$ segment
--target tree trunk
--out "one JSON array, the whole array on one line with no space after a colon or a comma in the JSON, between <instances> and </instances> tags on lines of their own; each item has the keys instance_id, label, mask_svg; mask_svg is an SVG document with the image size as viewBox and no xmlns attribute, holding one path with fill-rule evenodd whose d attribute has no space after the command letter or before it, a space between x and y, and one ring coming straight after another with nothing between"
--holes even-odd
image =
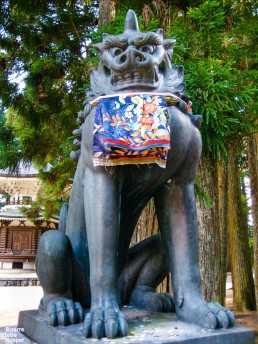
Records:
<instances>
[{"instance_id":1,"label":"tree trunk","mask_svg":"<svg viewBox=\"0 0 258 344\"><path fill-rule=\"evenodd\" d=\"M146 238L156 234L158 234L158 222L154 203L154 199L152 198L148 203L144 209L140 217L136 226L134 234L131 241L131 245L134 245L140 242ZM157 293L162 293L167 292L172 293L172 287L170 273L162 282L157 288Z\"/></svg>"},{"instance_id":2,"label":"tree trunk","mask_svg":"<svg viewBox=\"0 0 258 344\"><path fill-rule=\"evenodd\" d=\"M251 259L248 238L248 227L245 215L244 215L242 206L240 185L238 173L238 168L236 160L236 153L234 148L231 147L228 164L228 221L229 241L229 245L231 260L233 288L233 303L236 310L255 310L255 299L254 282L252 273Z\"/></svg>"},{"instance_id":3,"label":"tree trunk","mask_svg":"<svg viewBox=\"0 0 258 344\"><path fill-rule=\"evenodd\" d=\"M227 196L228 178L227 163L221 161L218 165L218 198L219 220L219 229L220 243L219 266L218 276L217 295L217 299L220 304L225 305L226 293L226 280L227 276L228 256L228 236L227 217L228 203Z\"/></svg>"},{"instance_id":4,"label":"tree trunk","mask_svg":"<svg viewBox=\"0 0 258 344\"><path fill-rule=\"evenodd\" d=\"M252 204L251 208L253 220L253 242L254 262L255 284L256 306L258 310L258 174L257 151L258 147L255 135L253 133L248 139L248 161L250 178L250 182L251 194Z\"/></svg>"},{"instance_id":5,"label":"tree trunk","mask_svg":"<svg viewBox=\"0 0 258 344\"><path fill-rule=\"evenodd\" d=\"M134 245L138 243L146 238L158 233L158 224L155 207L154 203L154 199L151 199L144 209L139 219L133 236L131 241L131 245Z\"/></svg>"},{"instance_id":6,"label":"tree trunk","mask_svg":"<svg viewBox=\"0 0 258 344\"><path fill-rule=\"evenodd\" d=\"M99 0L99 16L98 25L100 26L104 26L106 25L113 20L114 20L115 16L115 5L116 1L114 0Z\"/></svg>"},{"instance_id":7,"label":"tree trunk","mask_svg":"<svg viewBox=\"0 0 258 344\"><path fill-rule=\"evenodd\" d=\"M200 165L198 177L199 177L202 190L211 201L211 204L200 204L199 198L197 201L199 236L199 251L200 256L199 260L202 279L202 289L204 296L207 301L213 301L217 300L217 281L219 273L219 230L218 201L218 181L217 166L216 162L203 157Z\"/></svg>"}]
</instances>

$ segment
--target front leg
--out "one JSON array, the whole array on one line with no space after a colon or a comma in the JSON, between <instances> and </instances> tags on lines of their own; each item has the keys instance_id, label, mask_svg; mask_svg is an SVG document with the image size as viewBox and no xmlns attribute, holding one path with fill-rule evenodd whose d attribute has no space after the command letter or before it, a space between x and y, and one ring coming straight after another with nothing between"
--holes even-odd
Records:
<instances>
[{"instance_id":1,"label":"front leg","mask_svg":"<svg viewBox=\"0 0 258 344\"><path fill-rule=\"evenodd\" d=\"M119 202L118 191L116 181L112 180L111 176L102 167L92 168L86 168L84 186L85 190L84 195L86 222L89 251L90 267L91 307L90 312L86 315L84 325L84 332L86 337L92 336L97 338L108 337L115 337L119 335L125 336L127 332L127 324L120 309L117 284L118 277L117 268L118 237L119 231Z\"/></svg>"},{"instance_id":2,"label":"front leg","mask_svg":"<svg viewBox=\"0 0 258 344\"><path fill-rule=\"evenodd\" d=\"M175 182L175 183L167 188L164 187L156 196L155 203L157 211L160 229L169 259L172 276L172 280L177 317L183 321L197 324L205 328L229 327L234 325L234 317L232 313L217 303L207 302L203 299L200 288L200 274L198 262L198 240L197 217L193 182Z\"/></svg>"}]
</instances>

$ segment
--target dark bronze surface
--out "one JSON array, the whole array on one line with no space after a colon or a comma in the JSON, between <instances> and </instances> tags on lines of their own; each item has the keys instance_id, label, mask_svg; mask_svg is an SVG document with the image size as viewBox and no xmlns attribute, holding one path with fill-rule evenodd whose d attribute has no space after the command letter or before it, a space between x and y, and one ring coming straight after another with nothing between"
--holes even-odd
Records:
<instances>
[{"instance_id":1,"label":"dark bronze surface","mask_svg":"<svg viewBox=\"0 0 258 344\"><path fill-rule=\"evenodd\" d=\"M175 40L165 39L162 31L144 33L139 30L135 13L129 9L126 18L124 32L117 36L103 35L103 41L95 46L99 53L100 59L99 67L91 72L91 89L87 90L84 114L80 112L79 119L82 123L80 129L76 131L77 138L81 141L79 152L74 153L74 157L79 158L78 165L74 180L66 222L62 221L62 230L45 232L40 242L37 258L37 272L44 291L44 296L39 309L40 314L46 317L52 326L78 323L84 318L83 309L90 308L84 319L84 333L86 337L108 337L125 336L127 332L127 323L121 310L121 304L130 304L140 308L166 312L176 311L178 319L206 328L233 327L235 318L232 313L216 303L208 303L203 299L200 289L200 274L198 264L198 234L194 187L194 182L201 153L201 137L196 124L187 113L186 104L182 101L176 106L168 106L171 128L171 148L168 155L167 167L164 169L155 164L118 166L113 169L100 166L94 168L92 160L92 133L95 108L89 105L89 101L101 95L134 92L170 92L181 96L185 88L183 81L183 68L170 65ZM138 219L145 205L154 196L159 223L160 235L147 239L129 250L131 238ZM174 297L167 294L156 294L155 289L169 271L171 271Z\"/></svg>"}]
</instances>

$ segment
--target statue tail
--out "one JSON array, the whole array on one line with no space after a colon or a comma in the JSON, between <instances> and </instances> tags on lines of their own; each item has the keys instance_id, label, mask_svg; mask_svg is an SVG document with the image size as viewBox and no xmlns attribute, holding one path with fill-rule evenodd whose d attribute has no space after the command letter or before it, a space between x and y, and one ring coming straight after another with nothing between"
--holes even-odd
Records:
<instances>
[{"instance_id":1,"label":"statue tail","mask_svg":"<svg viewBox=\"0 0 258 344\"><path fill-rule=\"evenodd\" d=\"M68 209L69 207L68 203L64 203L61 208L59 218L58 230L60 230L64 233L66 233L66 222L68 213Z\"/></svg>"}]
</instances>

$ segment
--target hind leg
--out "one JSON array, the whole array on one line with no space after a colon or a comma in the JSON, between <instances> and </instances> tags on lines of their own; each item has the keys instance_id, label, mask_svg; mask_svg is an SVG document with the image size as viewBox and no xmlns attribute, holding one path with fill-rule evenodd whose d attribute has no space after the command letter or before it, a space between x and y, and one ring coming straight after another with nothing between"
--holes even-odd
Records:
<instances>
[{"instance_id":1,"label":"hind leg","mask_svg":"<svg viewBox=\"0 0 258 344\"><path fill-rule=\"evenodd\" d=\"M146 239L134 246L129 251L128 258L125 266L119 278L119 286L120 296L123 304L128 303L138 308L154 311L169 312L174 311L174 305L172 297L167 293L156 293L157 286L162 282L169 272L168 264L160 235L156 235Z\"/></svg>"},{"instance_id":2,"label":"hind leg","mask_svg":"<svg viewBox=\"0 0 258 344\"><path fill-rule=\"evenodd\" d=\"M80 322L83 320L83 309L79 303L73 301L72 288L73 262L73 254L70 242L67 236L60 231L50 230L43 234L39 244L36 260L36 265L37 273L43 289L44 294L39 307L39 312L40 314L48 317L50 326L64 325L63 326Z\"/></svg>"},{"instance_id":3,"label":"hind leg","mask_svg":"<svg viewBox=\"0 0 258 344\"><path fill-rule=\"evenodd\" d=\"M173 288L175 300L176 312L179 319L186 322L194 323L205 328L229 327L234 325L234 316L230 311L224 308L217 303L207 302L203 299L200 288L200 273L198 265L198 241L197 218L195 203L194 187L193 182L188 182L184 183L175 181L174 185L169 188L163 188L156 196L156 206L160 229L166 245L167 256L169 257L172 276Z\"/></svg>"}]
</instances>

